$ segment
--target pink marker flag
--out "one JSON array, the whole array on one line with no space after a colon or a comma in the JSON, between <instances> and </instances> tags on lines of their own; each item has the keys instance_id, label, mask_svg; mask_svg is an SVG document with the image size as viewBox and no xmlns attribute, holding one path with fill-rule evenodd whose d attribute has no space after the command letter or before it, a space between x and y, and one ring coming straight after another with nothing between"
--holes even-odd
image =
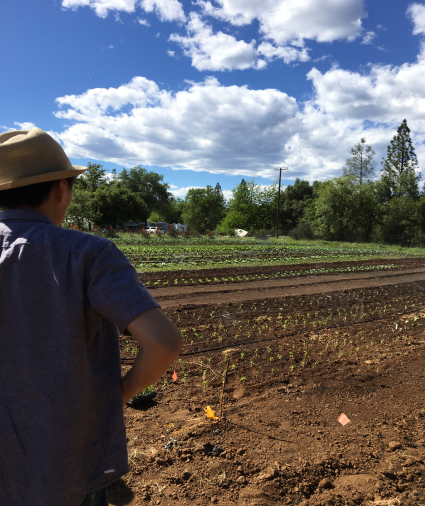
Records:
<instances>
[{"instance_id":1,"label":"pink marker flag","mask_svg":"<svg viewBox=\"0 0 425 506\"><path fill-rule=\"evenodd\" d=\"M344 426L350 422L350 421L346 415L342 413L338 418L338 421Z\"/></svg>"},{"instance_id":2,"label":"pink marker flag","mask_svg":"<svg viewBox=\"0 0 425 506\"><path fill-rule=\"evenodd\" d=\"M177 374L175 370L173 376L172 374L172 378L175 382L177 379Z\"/></svg>"}]
</instances>

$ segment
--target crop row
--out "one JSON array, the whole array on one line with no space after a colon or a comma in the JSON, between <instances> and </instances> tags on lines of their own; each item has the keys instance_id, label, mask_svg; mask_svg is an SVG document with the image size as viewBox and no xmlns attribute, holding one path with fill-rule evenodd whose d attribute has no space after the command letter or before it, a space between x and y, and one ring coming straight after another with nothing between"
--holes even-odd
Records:
<instances>
[{"instance_id":1,"label":"crop row","mask_svg":"<svg viewBox=\"0 0 425 506\"><path fill-rule=\"evenodd\" d=\"M327 329L350 325L367 321L395 318L395 330L402 326L397 319L400 314L418 310L424 307L425 299L424 292L420 284L406 284L401 286L384 287L366 291L353 291L337 295L290 297L241 304L236 308L229 304L191 310L177 308L170 316L181 331L184 338L186 352L196 351L230 345L238 345L242 343L299 333L310 332L316 333Z\"/></svg>"},{"instance_id":2,"label":"crop row","mask_svg":"<svg viewBox=\"0 0 425 506\"><path fill-rule=\"evenodd\" d=\"M289 278L302 276L306 276L347 273L364 272L376 270L393 270L401 267L393 264L383 264L381 265L351 266L332 268L312 268L303 270L253 274L247 275L239 275L223 277L219 277L215 276L211 278L199 278L195 276L188 279L180 279L176 277L170 282L169 280L165 281L159 279L155 281L146 281L145 285L149 287L157 287L185 285L190 285L208 284L212 283L216 284L232 282L243 282L282 278Z\"/></svg>"},{"instance_id":3,"label":"crop row","mask_svg":"<svg viewBox=\"0 0 425 506\"><path fill-rule=\"evenodd\" d=\"M178 381L204 390L221 387L225 377L233 386L247 383L254 385L280 378L287 378L305 368L325 366L331 362L345 360L355 363L362 358L379 357L378 361L386 360L391 353L399 353L400 349L411 350L422 344L425 331L424 291L421 286L383 287L379 289L354 291L337 295L260 301L233 308L232 314L221 306L191 310L181 310L169 315L181 329L186 343L182 354L172 367L177 373ZM164 389L169 387L172 378L166 378L161 385ZM209 350L201 346L215 341L215 347ZM137 353L137 346L131 352ZM187 326L188 321L192 322L191 326Z\"/></svg>"},{"instance_id":4,"label":"crop row","mask_svg":"<svg viewBox=\"0 0 425 506\"><path fill-rule=\"evenodd\" d=\"M319 261L324 258L340 260L363 256L374 257L406 257L406 253L372 249L355 249L308 247L248 245L212 245L204 246L200 245L192 246L138 246L130 245L118 246L136 268L159 267L178 265L202 265L218 263L222 264L251 263L262 261L301 261L306 260Z\"/></svg>"}]
</instances>

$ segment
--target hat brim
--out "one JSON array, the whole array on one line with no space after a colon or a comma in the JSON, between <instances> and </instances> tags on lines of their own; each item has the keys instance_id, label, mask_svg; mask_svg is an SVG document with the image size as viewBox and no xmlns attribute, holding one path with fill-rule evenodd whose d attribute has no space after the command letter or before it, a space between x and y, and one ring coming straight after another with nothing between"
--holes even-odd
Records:
<instances>
[{"instance_id":1,"label":"hat brim","mask_svg":"<svg viewBox=\"0 0 425 506\"><path fill-rule=\"evenodd\" d=\"M73 165L73 169L71 169L64 171L60 171L47 173L20 179L0 184L0 191L5 190L31 185L39 183L63 179L77 176L81 174L87 170L87 167Z\"/></svg>"}]
</instances>

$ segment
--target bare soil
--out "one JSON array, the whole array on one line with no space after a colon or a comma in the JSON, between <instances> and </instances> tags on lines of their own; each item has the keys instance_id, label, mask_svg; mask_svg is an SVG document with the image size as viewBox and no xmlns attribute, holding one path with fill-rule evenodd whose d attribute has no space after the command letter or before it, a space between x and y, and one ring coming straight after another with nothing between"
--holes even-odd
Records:
<instances>
[{"instance_id":1,"label":"bare soil","mask_svg":"<svg viewBox=\"0 0 425 506\"><path fill-rule=\"evenodd\" d=\"M125 410L131 472L109 488L110 505L143 504L178 505L232 504L245 505L299 504L317 506L322 505L425 504L425 373L425 270L409 263L401 264L400 270L344 275L343 279L298 278L277 287L252 285L269 281L243 283L225 293L207 286L201 294L198 286L152 290L170 316L183 332L185 343L181 356L154 387L157 393L155 398ZM129 336L121 336L123 373L131 366L138 347ZM207 419L205 411L209 405L220 419ZM337 420L343 412L351 421L344 426ZM237 299L245 290L258 296Z\"/></svg>"}]
</instances>

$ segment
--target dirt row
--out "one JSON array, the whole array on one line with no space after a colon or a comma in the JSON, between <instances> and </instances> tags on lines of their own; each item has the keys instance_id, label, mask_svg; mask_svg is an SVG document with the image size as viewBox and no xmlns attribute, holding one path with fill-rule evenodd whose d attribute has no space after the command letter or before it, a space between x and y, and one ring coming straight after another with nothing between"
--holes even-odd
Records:
<instances>
[{"instance_id":1,"label":"dirt row","mask_svg":"<svg viewBox=\"0 0 425 506\"><path fill-rule=\"evenodd\" d=\"M382 286L394 284L414 283L425 279L425 266L411 269L409 268L392 271L377 271L360 273L314 276L292 279L277 279L248 282L241 284L206 286L173 287L150 289L153 296L161 305L164 310L176 306L210 304L226 302L239 303L258 299L262 297L268 298L285 296L297 296L331 292L340 290Z\"/></svg>"},{"instance_id":2,"label":"dirt row","mask_svg":"<svg viewBox=\"0 0 425 506\"><path fill-rule=\"evenodd\" d=\"M313 262L288 265L237 267L215 268L196 270L185 269L180 270L147 272L139 272L139 277L142 282L168 281L171 288L176 280L181 284L182 280L189 280L192 278L197 285L204 285L244 283L246 281L237 279L237 277L257 275L272 276L277 273L294 272L301 272L313 268L342 268L367 266L396 265L401 269L418 267L425 265L425 258L406 258L404 259L380 259L353 261L335 262L327 262L313 261ZM222 278L227 278L227 281L223 281Z\"/></svg>"}]
</instances>

